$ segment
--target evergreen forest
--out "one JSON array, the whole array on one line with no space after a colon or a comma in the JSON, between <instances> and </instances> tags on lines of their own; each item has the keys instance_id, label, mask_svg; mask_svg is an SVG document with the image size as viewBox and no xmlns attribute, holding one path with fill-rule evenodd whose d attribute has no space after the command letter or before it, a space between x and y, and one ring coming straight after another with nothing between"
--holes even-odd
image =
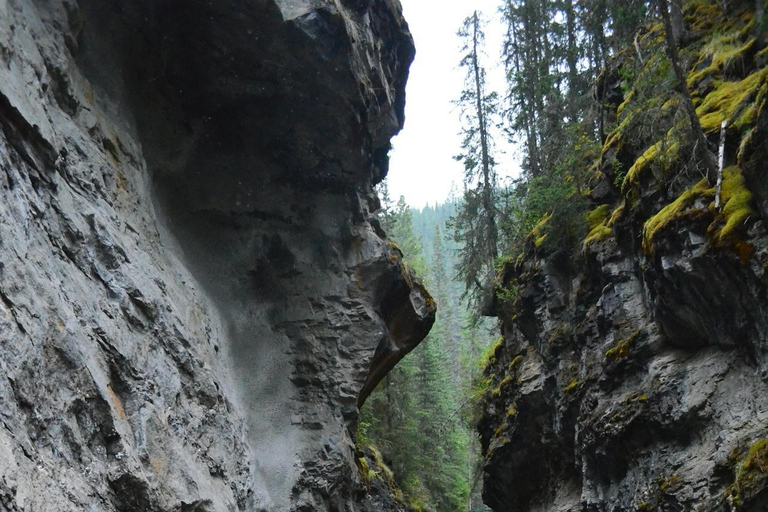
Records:
<instances>
[{"instance_id":1,"label":"evergreen forest","mask_svg":"<svg viewBox=\"0 0 768 512\"><path fill-rule=\"evenodd\" d=\"M416 510L443 512L483 508L480 492L484 455L474 429L492 393L502 393L504 382L484 370L501 345L496 318L512 318L520 300L515 276L532 255L578 268L596 245L616 239L617 225L637 224L645 251L652 252L656 236L679 216L695 195L712 197L723 218L715 234L716 244L733 246L743 259L749 251L733 233L745 231L746 219L754 213L736 166L723 168L723 148L749 145L752 128L768 93L765 3L708 0L598 1L568 0L502 0L496 12L473 12L458 29L456 63L466 76L464 90L455 102L462 121L462 146L454 152L466 171L463 183L448 201L419 210L391 197L383 184L379 220L409 266L422 278L438 304L437 322L426 340L399 364L369 399L362 412L359 441L374 448L380 467L387 466L403 500ZM512 181L499 179L508 173L497 165L497 142L503 137L519 147L522 174ZM484 33L487 19L500 16L506 32L502 48L488 47ZM486 75L490 65L503 65L507 79L505 90L491 90ZM662 211L644 204L644 194L653 194Z\"/></svg>"}]
</instances>

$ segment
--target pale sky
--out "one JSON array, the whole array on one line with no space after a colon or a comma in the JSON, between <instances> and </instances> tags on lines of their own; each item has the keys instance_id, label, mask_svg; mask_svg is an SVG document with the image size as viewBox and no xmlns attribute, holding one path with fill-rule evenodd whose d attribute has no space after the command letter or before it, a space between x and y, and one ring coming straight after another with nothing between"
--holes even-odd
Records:
<instances>
[{"instance_id":1,"label":"pale sky","mask_svg":"<svg viewBox=\"0 0 768 512\"><path fill-rule=\"evenodd\" d=\"M499 0L400 0L416 44L416 58L411 68L407 89L405 129L393 140L388 181L390 195L394 200L403 194L410 205L417 208L443 201L448 197L452 182L461 190L463 175L463 165L453 160L453 156L460 152L460 130L459 111L451 102L459 97L463 84L463 72L458 69L460 42L456 34L464 19L477 8L490 22L486 28L486 65L489 75L489 86L503 96L504 79L499 54L501 46L502 29L498 12ZM518 156L513 149L498 137L496 146L506 154L497 154L497 172L500 177L519 174Z\"/></svg>"}]
</instances>

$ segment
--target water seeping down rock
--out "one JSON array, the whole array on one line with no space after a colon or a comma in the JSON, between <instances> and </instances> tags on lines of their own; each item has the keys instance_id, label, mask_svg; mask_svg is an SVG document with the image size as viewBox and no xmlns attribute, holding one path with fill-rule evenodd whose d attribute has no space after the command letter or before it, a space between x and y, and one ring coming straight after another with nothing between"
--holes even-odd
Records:
<instances>
[{"instance_id":1,"label":"water seeping down rock","mask_svg":"<svg viewBox=\"0 0 768 512\"><path fill-rule=\"evenodd\" d=\"M484 453L484 500L496 512L763 512L768 510L768 206L768 33L754 33L753 2L718 2L704 0L685 3L687 36L681 49L697 111L708 138L716 149L722 120L728 120L722 209L714 208L715 186L687 166L682 144L665 132L674 122L675 95L659 86L651 98L638 99L637 86L621 75L622 66L640 51L648 58L637 79L670 81L659 61L664 40L661 22L640 31L635 47L620 55L603 77L619 98L604 98L618 115L616 131L607 138L591 185L588 234L574 255L533 239L519 260L507 262L498 277L499 291L493 312L502 320L502 337L486 369L489 382L480 429ZM654 127L664 127L657 139L642 139L643 120L653 117ZM720 34L720 48L711 43Z\"/></svg>"},{"instance_id":2,"label":"water seeping down rock","mask_svg":"<svg viewBox=\"0 0 768 512\"><path fill-rule=\"evenodd\" d=\"M334 511L401 510L379 486L366 495L353 442L359 405L393 365L425 336L434 320L435 306L427 291L408 271L372 216L378 205L371 188L386 175L389 140L403 126L404 85L415 50L397 0L135 0L0 0L0 509L12 511Z\"/></svg>"}]
</instances>

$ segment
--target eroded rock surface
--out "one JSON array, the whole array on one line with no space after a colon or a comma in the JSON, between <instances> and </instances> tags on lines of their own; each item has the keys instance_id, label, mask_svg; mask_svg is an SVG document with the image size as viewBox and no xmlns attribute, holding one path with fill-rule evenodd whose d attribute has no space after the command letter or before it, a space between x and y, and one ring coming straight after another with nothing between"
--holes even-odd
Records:
<instances>
[{"instance_id":1,"label":"eroded rock surface","mask_svg":"<svg viewBox=\"0 0 768 512\"><path fill-rule=\"evenodd\" d=\"M378 205L371 187L385 175L389 140L403 125L404 87L414 49L397 0L367 2L291 0L224 1L0 0L0 431L0 508L16 511L78 511L371 510L355 461L354 436L358 406L385 372L426 335L434 319L434 302L406 269L372 217Z\"/></svg>"},{"instance_id":2,"label":"eroded rock surface","mask_svg":"<svg viewBox=\"0 0 768 512\"><path fill-rule=\"evenodd\" d=\"M681 50L693 72L689 82L698 105L717 90L713 84L734 84L751 77L762 95L743 104L750 116L748 127L729 126L724 154L730 207L714 208L715 188L673 154L673 165L652 163L634 177L616 173L642 159L649 142L619 127L606 141L591 196L591 214L604 217L575 251L567 253L552 245L531 243L519 261L505 265L498 282L514 300L496 300L495 312L502 320L503 337L488 366L491 382L480 427L484 452L484 500L497 512L615 512L634 511L761 512L768 509L768 235L766 132L768 125L766 62L748 54L741 56L742 68L732 74L700 71L700 51L728 19L750 20L750 4L731 3L727 18L711 18L697 12L705 2L686 3L692 41ZM768 46L764 33L755 38L745 29L741 35L757 50ZM640 34L642 41L662 41L659 24ZM713 143L719 141L719 119L707 133ZM625 98L626 111L644 109ZM630 127L630 113L619 119Z\"/></svg>"}]
</instances>

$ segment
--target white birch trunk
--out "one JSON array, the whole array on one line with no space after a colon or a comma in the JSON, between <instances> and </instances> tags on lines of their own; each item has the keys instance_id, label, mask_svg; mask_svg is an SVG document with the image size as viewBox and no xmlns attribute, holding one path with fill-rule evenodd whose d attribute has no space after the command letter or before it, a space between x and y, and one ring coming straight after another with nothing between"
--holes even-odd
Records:
<instances>
[{"instance_id":1,"label":"white birch trunk","mask_svg":"<svg viewBox=\"0 0 768 512\"><path fill-rule=\"evenodd\" d=\"M724 120L721 125L720 141L719 148L719 160L715 196L715 209L719 210L721 205L721 197L725 151L726 130L728 125L728 121Z\"/></svg>"}]
</instances>

